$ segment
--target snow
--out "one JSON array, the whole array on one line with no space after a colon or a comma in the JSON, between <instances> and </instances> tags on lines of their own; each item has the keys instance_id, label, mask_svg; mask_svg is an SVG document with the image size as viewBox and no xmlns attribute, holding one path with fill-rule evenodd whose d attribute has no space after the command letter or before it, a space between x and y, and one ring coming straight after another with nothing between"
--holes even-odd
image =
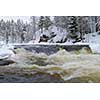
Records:
<instances>
[{"instance_id":1,"label":"snow","mask_svg":"<svg viewBox=\"0 0 100 100\"><path fill-rule=\"evenodd\" d=\"M95 43L97 44L91 43L89 45L93 53L100 53L100 44Z\"/></svg>"},{"instance_id":2,"label":"snow","mask_svg":"<svg viewBox=\"0 0 100 100\"><path fill-rule=\"evenodd\" d=\"M77 42L73 44L77 45L90 45L90 43L80 42Z\"/></svg>"},{"instance_id":3,"label":"snow","mask_svg":"<svg viewBox=\"0 0 100 100\"><path fill-rule=\"evenodd\" d=\"M34 34L37 34L35 36L35 40L32 42L37 43L38 43L40 39L41 33L40 29L39 31L38 31Z\"/></svg>"},{"instance_id":4,"label":"snow","mask_svg":"<svg viewBox=\"0 0 100 100\"><path fill-rule=\"evenodd\" d=\"M7 47L7 45L3 45L0 49L0 59L6 59L12 57L10 56L14 56L14 52L10 49L13 49L13 46L12 45L8 45Z\"/></svg>"},{"instance_id":5,"label":"snow","mask_svg":"<svg viewBox=\"0 0 100 100\"><path fill-rule=\"evenodd\" d=\"M49 31L54 32L58 32L58 28L55 26L50 26L48 29Z\"/></svg>"},{"instance_id":6,"label":"snow","mask_svg":"<svg viewBox=\"0 0 100 100\"><path fill-rule=\"evenodd\" d=\"M42 35L46 35L47 37L51 38L51 39L48 40L49 43L53 42L52 43L56 43L56 42L64 41L65 38L65 39L68 33L66 30L60 27L56 27L56 26L50 26L48 29L48 30L43 29L43 33L42 34L40 30L36 32L36 39L34 40L34 43L38 43L40 39L40 38ZM57 35L55 37L52 37L52 35L50 34ZM52 37L52 38L51 38Z\"/></svg>"},{"instance_id":7,"label":"snow","mask_svg":"<svg viewBox=\"0 0 100 100\"><path fill-rule=\"evenodd\" d=\"M88 43L93 53L100 53L100 35L98 35L98 32L94 32L96 33L90 33L85 35L85 42Z\"/></svg>"},{"instance_id":8,"label":"snow","mask_svg":"<svg viewBox=\"0 0 100 100\"><path fill-rule=\"evenodd\" d=\"M100 34L99 36L97 31L96 33L90 33L85 35L85 42L92 43L100 43Z\"/></svg>"}]
</instances>

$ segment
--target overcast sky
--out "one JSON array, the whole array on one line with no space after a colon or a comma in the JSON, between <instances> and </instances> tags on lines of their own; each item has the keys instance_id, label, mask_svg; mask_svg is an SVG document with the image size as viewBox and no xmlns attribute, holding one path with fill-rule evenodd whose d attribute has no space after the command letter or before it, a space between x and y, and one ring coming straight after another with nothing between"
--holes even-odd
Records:
<instances>
[{"instance_id":1,"label":"overcast sky","mask_svg":"<svg viewBox=\"0 0 100 100\"><path fill-rule=\"evenodd\" d=\"M3 19L6 21L8 20L12 20L12 19L16 21L18 20L16 19L20 19L24 21L25 23L26 21L29 22L30 16L0 16L0 20Z\"/></svg>"}]
</instances>

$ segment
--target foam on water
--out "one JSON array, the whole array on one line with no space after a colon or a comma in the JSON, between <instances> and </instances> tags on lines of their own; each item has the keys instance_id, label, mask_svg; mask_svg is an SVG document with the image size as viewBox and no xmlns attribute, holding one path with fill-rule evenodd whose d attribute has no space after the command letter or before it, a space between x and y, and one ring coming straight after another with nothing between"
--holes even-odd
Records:
<instances>
[{"instance_id":1,"label":"foam on water","mask_svg":"<svg viewBox=\"0 0 100 100\"><path fill-rule=\"evenodd\" d=\"M76 51L71 52L67 52L67 51L62 49L60 50L56 53L51 55L47 55L43 53L34 53L27 51L23 49L18 49L17 48L15 57L12 59L16 61L16 64L10 65L8 66L23 67L28 67L32 69L37 68L41 70L41 71L45 71L45 73L48 73L52 75L57 73L58 74L62 77L62 79L66 81L67 82L85 82L100 82L100 55L98 54L92 54L88 49L84 49L83 47L83 49L76 52Z\"/></svg>"}]
</instances>

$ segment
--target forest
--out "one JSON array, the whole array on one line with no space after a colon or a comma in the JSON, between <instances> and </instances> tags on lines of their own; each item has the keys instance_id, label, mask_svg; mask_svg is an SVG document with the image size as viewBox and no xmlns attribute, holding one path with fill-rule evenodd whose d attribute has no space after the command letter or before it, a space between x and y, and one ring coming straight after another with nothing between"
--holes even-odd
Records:
<instances>
[{"instance_id":1,"label":"forest","mask_svg":"<svg viewBox=\"0 0 100 100\"><path fill-rule=\"evenodd\" d=\"M19 19L16 21L12 20L8 20L6 21L2 19L1 21L0 19L0 39L1 43L2 41L6 43L6 44L11 43L28 43L30 41L34 42L35 39L37 43L38 42L42 42L57 43L63 43L69 40L74 39L74 41L84 41L84 35L87 34L98 32L98 36L99 35L100 27L100 16L30 16L30 18L29 22L23 22L23 20Z\"/></svg>"}]
</instances>

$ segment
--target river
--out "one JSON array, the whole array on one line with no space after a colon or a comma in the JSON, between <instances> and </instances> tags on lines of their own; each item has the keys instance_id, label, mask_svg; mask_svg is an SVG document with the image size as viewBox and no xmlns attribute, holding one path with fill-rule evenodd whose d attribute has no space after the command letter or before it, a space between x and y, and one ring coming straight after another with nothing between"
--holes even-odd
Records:
<instances>
[{"instance_id":1,"label":"river","mask_svg":"<svg viewBox=\"0 0 100 100\"><path fill-rule=\"evenodd\" d=\"M11 58L15 63L9 65L1 66L0 67L0 82L5 83L35 83L33 82L40 83L96 83L100 82L100 55L98 54L93 54L90 49L84 48L80 49L82 50L77 50L69 52L64 49L61 49L56 53L48 55L44 53L41 53L31 52L21 48L19 48L15 50L16 54L12 57Z\"/></svg>"}]
</instances>

